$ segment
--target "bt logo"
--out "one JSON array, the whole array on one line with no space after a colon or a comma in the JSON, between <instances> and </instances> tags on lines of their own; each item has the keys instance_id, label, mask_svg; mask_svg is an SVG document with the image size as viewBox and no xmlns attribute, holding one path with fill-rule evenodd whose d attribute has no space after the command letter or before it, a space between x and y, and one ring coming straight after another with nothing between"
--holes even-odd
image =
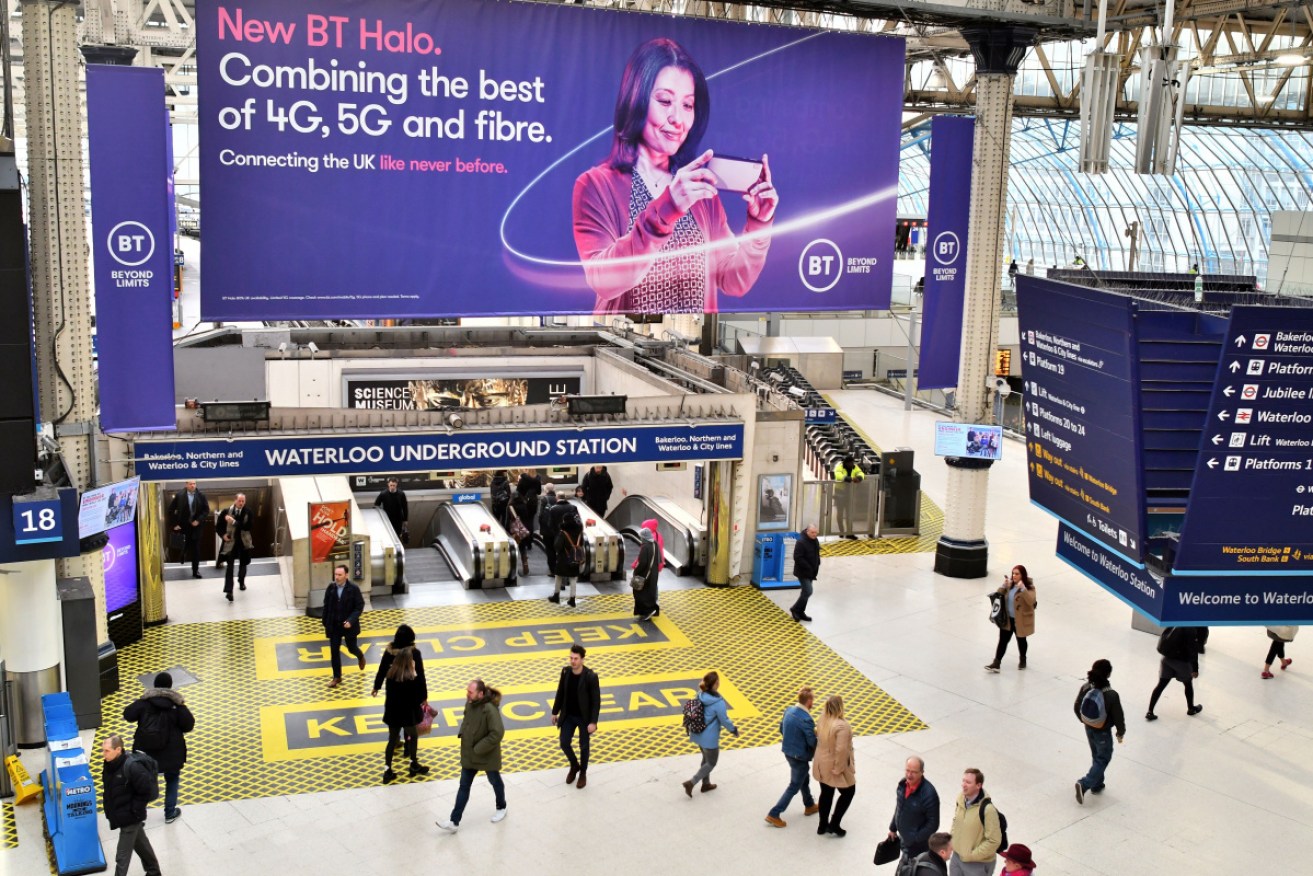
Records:
<instances>
[{"instance_id":1,"label":"bt logo","mask_svg":"<svg viewBox=\"0 0 1313 876\"><path fill-rule=\"evenodd\" d=\"M932 244L932 255L937 263L947 266L954 264L961 254L961 245L958 237L954 232L946 231L936 236Z\"/></svg>"},{"instance_id":2,"label":"bt logo","mask_svg":"<svg viewBox=\"0 0 1313 876\"><path fill-rule=\"evenodd\" d=\"M821 293L829 291L837 284L842 275L843 263L843 256L838 246L828 239L817 239L809 243L802 251L799 261L799 274L804 285L811 291Z\"/></svg>"},{"instance_id":3,"label":"bt logo","mask_svg":"<svg viewBox=\"0 0 1313 876\"><path fill-rule=\"evenodd\" d=\"M137 267L147 262L154 255L155 241L152 232L142 223L134 221L126 221L118 224L110 231L107 242L110 255L115 261L127 267Z\"/></svg>"}]
</instances>

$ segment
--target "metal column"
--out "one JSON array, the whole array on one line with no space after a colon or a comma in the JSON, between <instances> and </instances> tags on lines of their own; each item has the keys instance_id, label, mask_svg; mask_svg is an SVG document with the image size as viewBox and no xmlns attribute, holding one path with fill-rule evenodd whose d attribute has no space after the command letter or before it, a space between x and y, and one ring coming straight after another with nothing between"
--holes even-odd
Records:
<instances>
[{"instance_id":1,"label":"metal column","mask_svg":"<svg viewBox=\"0 0 1313 876\"><path fill-rule=\"evenodd\" d=\"M1007 196L1013 83L1017 68L1037 35L1037 28L1014 26L963 27L960 32L972 49L977 68L975 140L973 154L974 165L969 223L962 347L957 394L957 422L988 423L993 383L991 353L997 344ZM987 575L988 549L984 529L988 480L988 469L949 464L944 530L937 546L935 571L951 577L976 578Z\"/></svg>"}]
</instances>

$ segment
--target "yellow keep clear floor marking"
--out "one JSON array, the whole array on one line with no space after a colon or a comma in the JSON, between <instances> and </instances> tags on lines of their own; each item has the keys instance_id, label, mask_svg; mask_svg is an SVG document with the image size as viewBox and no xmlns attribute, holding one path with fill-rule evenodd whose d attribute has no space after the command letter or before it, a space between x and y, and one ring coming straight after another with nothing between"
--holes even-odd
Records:
<instances>
[{"instance_id":1,"label":"yellow keep clear floor marking","mask_svg":"<svg viewBox=\"0 0 1313 876\"><path fill-rule=\"evenodd\" d=\"M5 802L0 805L0 849L13 849L19 847L19 839L13 802Z\"/></svg>"},{"instance_id":2,"label":"yellow keep clear floor marking","mask_svg":"<svg viewBox=\"0 0 1313 876\"><path fill-rule=\"evenodd\" d=\"M606 703L590 758L597 764L697 753L682 730L682 703L707 671L718 670L740 737L721 740L726 749L779 746L778 717L805 684L817 690L819 702L832 693L841 693L857 736L920 730L926 725L752 587L663 592L661 616L642 626L647 637L634 642L631 596L617 594L582 598L578 609L531 600L367 612L364 629L386 638L403 621L446 648L451 636L482 637L487 645L477 656L449 650L425 660L426 678L438 716L432 734L421 741L420 757L432 773L400 782L454 778L459 774L459 749L454 736L468 681L477 676L503 691L503 771L520 772L565 767L549 715L555 687L569 654L560 629L587 640L587 664L599 674ZM121 690L105 698L96 743L112 732L131 740L133 726L121 719L123 709L142 692L134 679L179 664L199 680L179 689L197 718L181 783L181 805L375 786L381 782L385 734L381 728L382 697L369 697L381 645L371 642L364 673L345 656L342 686L328 689L329 670L310 665L278 670L278 646L327 648L320 622L307 616L158 626L146 630L142 641L119 651Z\"/></svg>"},{"instance_id":3,"label":"yellow keep clear floor marking","mask_svg":"<svg viewBox=\"0 0 1313 876\"><path fill-rule=\"evenodd\" d=\"M920 535L916 536L850 540L842 539L821 544L821 557L861 556L933 552L943 531L944 514L941 508L922 492L920 515ZM827 394L821 393L826 402L836 409L845 422L861 436L873 450L880 453L880 447L865 431L837 406Z\"/></svg>"},{"instance_id":4,"label":"yellow keep clear floor marking","mask_svg":"<svg viewBox=\"0 0 1313 876\"><path fill-rule=\"evenodd\" d=\"M592 652L689 647L693 645L664 614L642 624L630 612L561 618L556 617L414 627L423 663L427 667L437 662L490 663L546 654L555 657L577 640ZM331 652L322 628L317 634L257 638L255 642L257 678L264 680L285 677L331 676ZM370 662L375 664L393 636L394 629L363 629L357 644Z\"/></svg>"}]
</instances>

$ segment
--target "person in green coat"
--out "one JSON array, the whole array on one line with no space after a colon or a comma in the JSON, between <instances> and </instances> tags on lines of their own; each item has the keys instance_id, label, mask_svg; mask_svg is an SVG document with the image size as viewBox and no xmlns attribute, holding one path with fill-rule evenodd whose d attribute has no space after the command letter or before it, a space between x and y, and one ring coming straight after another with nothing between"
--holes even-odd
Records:
<instances>
[{"instance_id":1,"label":"person in green coat","mask_svg":"<svg viewBox=\"0 0 1313 876\"><path fill-rule=\"evenodd\" d=\"M500 709L501 692L487 685L483 680L476 678L467 685L467 701L458 735L461 741L461 774L459 788L450 819L436 822L441 829L454 833L459 827L464 809L468 801L473 780L478 772L485 772L495 794L496 809L490 820L494 823L502 821L508 812L501 774L501 743L505 732Z\"/></svg>"}]
</instances>

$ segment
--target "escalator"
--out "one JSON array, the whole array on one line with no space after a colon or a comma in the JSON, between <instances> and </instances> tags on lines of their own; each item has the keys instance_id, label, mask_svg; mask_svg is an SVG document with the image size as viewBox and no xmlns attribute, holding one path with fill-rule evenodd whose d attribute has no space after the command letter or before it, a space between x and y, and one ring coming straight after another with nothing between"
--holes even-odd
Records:
<instances>
[{"instance_id":1,"label":"escalator","mask_svg":"<svg viewBox=\"0 0 1313 876\"><path fill-rule=\"evenodd\" d=\"M679 575L700 574L705 572L707 560L707 540L705 527L699 519L668 498L637 495L628 495L607 516L608 522L617 530L635 539L639 538L639 530L644 519L656 519L663 543L666 566Z\"/></svg>"}]
</instances>

